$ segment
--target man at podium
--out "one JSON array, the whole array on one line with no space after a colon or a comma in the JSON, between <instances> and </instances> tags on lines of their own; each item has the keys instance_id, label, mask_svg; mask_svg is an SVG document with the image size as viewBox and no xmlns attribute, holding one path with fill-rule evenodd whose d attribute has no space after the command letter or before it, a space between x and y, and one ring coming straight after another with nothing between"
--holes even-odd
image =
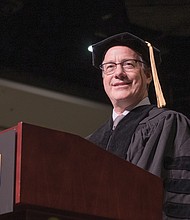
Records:
<instances>
[{"instance_id":1,"label":"man at podium","mask_svg":"<svg viewBox=\"0 0 190 220\"><path fill-rule=\"evenodd\" d=\"M109 120L93 133L87 139L119 157L132 163L162 178L164 182L164 192L163 219L190 219L190 120L182 114L163 107L166 105L165 101L158 78L156 67L161 62L160 51L149 43L127 32L112 36L102 41L92 45L93 50L92 54L93 64L96 68L101 68L104 88L113 106L113 113ZM148 95L149 86L152 80L154 83L157 101L157 106L151 104Z\"/></svg>"}]
</instances>

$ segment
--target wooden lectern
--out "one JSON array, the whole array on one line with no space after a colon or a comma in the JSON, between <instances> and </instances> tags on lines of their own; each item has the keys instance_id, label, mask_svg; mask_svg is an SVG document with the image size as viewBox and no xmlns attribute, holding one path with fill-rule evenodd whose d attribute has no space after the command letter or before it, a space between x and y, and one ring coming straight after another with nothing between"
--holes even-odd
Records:
<instances>
[{"instance_id":1,"label":"wooden lectern","mask_svg":"<svg viewBox=\"0 0 190 220\"><path fill-rule=\"evenodd\" d=\"M8 129L0 133L0 185L0 220L69 220L95 219L98 220L104 219L121 220L162 220L162 183L161 179L128 162L125 161L82 138L76 135L19 122L17 126Z\"/></svg>"}]
</instances>

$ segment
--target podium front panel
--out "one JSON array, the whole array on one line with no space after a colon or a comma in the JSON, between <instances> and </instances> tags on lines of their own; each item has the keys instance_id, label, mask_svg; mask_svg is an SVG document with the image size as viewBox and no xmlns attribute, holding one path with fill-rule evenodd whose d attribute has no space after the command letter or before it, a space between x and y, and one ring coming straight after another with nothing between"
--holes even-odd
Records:
<instances>
[{"instance_id":1,"label":"podium front panel","mask_svg":"<svg viewBox=\"0 0 190 220\"><path fill-rule=\"evenodd\" d=\"M16 130L13 129L6 132L3 132L0 136L0 214L8 213L13 211L14 202L14 198L15 170L15 157L16 137Z\"/></svg>"},{"instance_id":2,"label":"podium front panel","mask_svg":"<svg viewBox=\"0 0 190 220\"><path fill-rule=\"evenodd\" d=\"M18 125L0 133L0 159L1 165L0 169L1 173L0 198L0 219L11 219L18 220L20 215L28 220L33 218L41 213L45 217L52 209L52 213L63 216L61 220L66 218L65 213L71 213L71 219L76 220L83 219L87 216L92 216L86 219L92 219L93 215L98 219L131 220L162 220L162 200L163 188L161 179L134 165L117 157L82 138L76 135L24 123L19 123ZM26 207L37 207L34 209L29 209ZM42 213L42 209L47 211Z\"/></svg>"}]
</instances>

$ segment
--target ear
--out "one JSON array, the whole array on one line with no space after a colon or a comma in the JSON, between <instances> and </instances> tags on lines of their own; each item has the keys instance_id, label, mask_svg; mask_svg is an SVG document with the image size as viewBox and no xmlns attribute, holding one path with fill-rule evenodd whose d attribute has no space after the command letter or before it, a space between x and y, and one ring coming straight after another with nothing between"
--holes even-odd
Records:
<instances>
[{"instance_id":1,"label":"ear","mask_svg":"<svg viewBox=\"0 0 190 220\"><path fill-rule=\"evenodd\" d=\"M148 86L151 82L152 80L152 75L151 68L145 68L144 72L146 76L147 80L147 81Z\"/></svg>"}]
</instances>

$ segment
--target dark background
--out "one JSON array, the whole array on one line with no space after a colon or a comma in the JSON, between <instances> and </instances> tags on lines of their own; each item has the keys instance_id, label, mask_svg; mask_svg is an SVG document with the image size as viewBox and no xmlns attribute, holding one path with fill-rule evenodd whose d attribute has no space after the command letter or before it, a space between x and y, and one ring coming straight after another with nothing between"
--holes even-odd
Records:
<instances>
[{"instance_id":1,"label":"dark background","mask_svg":"<svg viewBox=\"0 0 190 220\"><path fill-rule=\"evenodd\" d=\"M111 35L126 31L134 34L150 42L161 50L162 56L162 64L158 69L159 75L166 99L169 108L182 112L188 116L190 115L190 45L190 1L154 1L100 0L35 0L31 1L27 0L0 0L0 25L1 29L0 36L0 77L3 78L73 95L104 103L109 103L108 99L104 93L102 85L101 73L91 66L91 53L87 50L88 46ZM151 88L151 98L154 103L153 89Z\"/></svg>"}]
</instances>

